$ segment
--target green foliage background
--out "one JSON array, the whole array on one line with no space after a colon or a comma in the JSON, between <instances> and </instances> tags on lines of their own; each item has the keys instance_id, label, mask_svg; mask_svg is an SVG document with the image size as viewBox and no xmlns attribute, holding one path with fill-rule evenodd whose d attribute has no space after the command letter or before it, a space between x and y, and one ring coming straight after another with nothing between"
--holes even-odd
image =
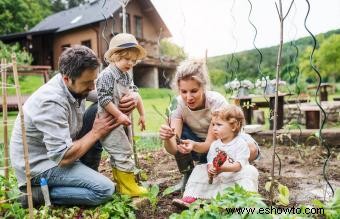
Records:
<instances>
[{"instance_id":1,"label":"green foliage background","mask_svg":"<svg viewBox=\"0 0 340 219\"><path fill-rule=\"evenodd\" d=\"M257 51L254 49L233 54L217 56L208 58L208 64L211 80L214 85L221 85L235 78L240 80L247 79L255 81L257 79L262 77L258 69L260 57ZM285 43L283 47L281 73L281 79L285 80L292 84L295 82L291 79L297 72L298 66L301 74L299 79L303 84L307 81L311 82L315 82L315 74L310 67L309 59L313 43L312 37L304 37L292 42ZM320 71L325 81L330 81L332 82L340 80L340 67L339 63L340 57L340 28L326 33L317 35L317 40L318 42L313 60L313 62ZM278 46L275 46L267 48L259 49L263 55L261 66L260 65L262 74L274 78L276 67ZM294 46L298 48L299 56L295 55L297 51Z\"/></svg>"}]
</instances>

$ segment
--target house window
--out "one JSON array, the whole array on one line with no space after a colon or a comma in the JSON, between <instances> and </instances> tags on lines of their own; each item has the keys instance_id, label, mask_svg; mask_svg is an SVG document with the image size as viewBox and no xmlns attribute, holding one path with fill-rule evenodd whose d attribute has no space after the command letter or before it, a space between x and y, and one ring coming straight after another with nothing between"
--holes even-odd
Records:
<instances>
[{"instance_id":1,"label":"house window","mask_svg":"<svg viewBox=\"0 0 340 219\"><path fill-rule=\"evenodd\" d=\"M69 44L65 44L61 46L62 50L63 51L68 48L72 46Z\"/></svg>"},{"instance_id":2,"label":"house window","mask_svg":"<svg viewBox=\"0 0 340 219\"><path fill-rule=\"evenodd\" d=\"M135 32L136 30L135 34L137 38L143 38L143 30L142 21L142 17L140 16L135 16L135 29L136 27Z\"/></svg>"},{"instance_id":3,"label":"house window","mask_svg":"<svg viewBox=\"0 0 340 219\"><path fill-rule=\"evenodd\" d=\"M81 41L81 45L85 46L91 49L92 48L91 45L91 40L84 40L86 41Z\"/></svg>"},{"instance_id":4,"label":"house window","mask_svg":"<svg viewBox=\"0 0 340 219\"><path fill-rule=\"evenodd\" d=\"M126 31L127 33L131 33L131 27L130 16L127 12L126 17ZM121 17L121 25L122 23L121 28L121 32L123 32L123 17Z\"/></svg>"}]
</instances>

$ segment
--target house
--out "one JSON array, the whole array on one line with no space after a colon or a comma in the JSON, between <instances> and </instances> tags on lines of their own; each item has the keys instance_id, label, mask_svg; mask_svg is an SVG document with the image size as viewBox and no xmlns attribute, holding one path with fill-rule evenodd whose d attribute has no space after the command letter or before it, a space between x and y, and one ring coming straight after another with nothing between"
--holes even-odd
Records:
<instances>
[{"instance_id":1,"label":"house","mask_svg":"<svg viewBox=\"0 0 340 219\"><path fill-rule=\"evenodd\" d=\"M103 56L108 47L111 38L115 33L123 32L122 23L122 8L120 0L91 0L89 3L50 15L28 31L23 33L16 33L3 36L0 36L0 40L6 43L11 43L18 42L22 45L33 55L34 61L33 65L49 65L56 70L58 63L58 58L63 50L67 47L77 44L81 44L92 48L104 64ZM130 0L126 7L126 31L135 35L140 44L147 50L147 58L135 66L133 72L135 84L140 87L168 87L177 65L175 60L160 58L159 49L159 39L172 36L170 32L150 0Z\"/></svg>"}]
</instances>

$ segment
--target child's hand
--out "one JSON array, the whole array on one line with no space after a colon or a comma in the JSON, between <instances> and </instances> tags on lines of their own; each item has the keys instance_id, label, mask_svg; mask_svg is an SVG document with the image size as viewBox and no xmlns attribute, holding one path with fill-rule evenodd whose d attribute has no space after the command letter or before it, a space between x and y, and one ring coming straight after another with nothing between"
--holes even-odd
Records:
<instances>
[{"instance_id":1,"label":"child's hand","mask_svg":"<svg viewBox=\"0 0 340 219\"><path fill-rule=\"evenodd\" d=\"M118 118L117 121L118 123L123 125L127 126L131 124L131 122L128 116L122 113Z\"/></svg>"},{"instance_id":2,"label":"child's hand","mask_svg":"<svg viewBox=\"0 0 340 219\"><path fill-rule=\"evenodd\" d=\"M218 174L216 170L212 164L208 164L207 169L209 178L210 177L214 177Z\"/></svg>"},{"instance_id":3,"label":"child's hand","mask_svg":"<svg viewBox=\"0 0 340 219\"><path fill-rule=\"evenodd\" d=\"M139 127L140 125L140 130L143 131L146 129L145 122L145 117L144 116L140 116L138 123Z\"/></svg>"}]
</instances>

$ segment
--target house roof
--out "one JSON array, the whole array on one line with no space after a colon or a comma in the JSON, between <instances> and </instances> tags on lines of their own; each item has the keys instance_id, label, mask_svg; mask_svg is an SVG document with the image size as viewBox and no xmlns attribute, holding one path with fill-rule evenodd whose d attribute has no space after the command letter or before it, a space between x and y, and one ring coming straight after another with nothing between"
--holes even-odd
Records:
<instances>
[{"instance_id":1,"label":"house roof","mask_svg":"<svg viewBox=\"0 0 340 219\"><path fill-rule=\"evenodd\" d=\"M121 7L120 0L92 0L88 3L83 5L59 12L49 16L43 20L29 31L30 32L44 31L45 30L56 29L56 32L61 32L94 23L108 19L112 17L114 13L118 11ZM146 6L147 5L153 9L152 18L156 18L156 24L161 26L165 32L166 37L172 36L170 32L150 0L136 0ZM149 13L150 11L148 9L148 15Z\"/></svg>"},{"instance_id":2,"label":"house roof","mask_svg":"<svg viewBox=\"0 0 340 219\"><path fill-rule=\"evenodd\" d=\"M57 29L56 32L60 32L82 26L101 21L109 18L119 9L121 8L119 1L115 0L109 0L111 1L103 0L93 0L88 3L83 5L59 12L49 16L43 20L29 31L40 31L50 29Z\"/></svg>"}]
</instances>

